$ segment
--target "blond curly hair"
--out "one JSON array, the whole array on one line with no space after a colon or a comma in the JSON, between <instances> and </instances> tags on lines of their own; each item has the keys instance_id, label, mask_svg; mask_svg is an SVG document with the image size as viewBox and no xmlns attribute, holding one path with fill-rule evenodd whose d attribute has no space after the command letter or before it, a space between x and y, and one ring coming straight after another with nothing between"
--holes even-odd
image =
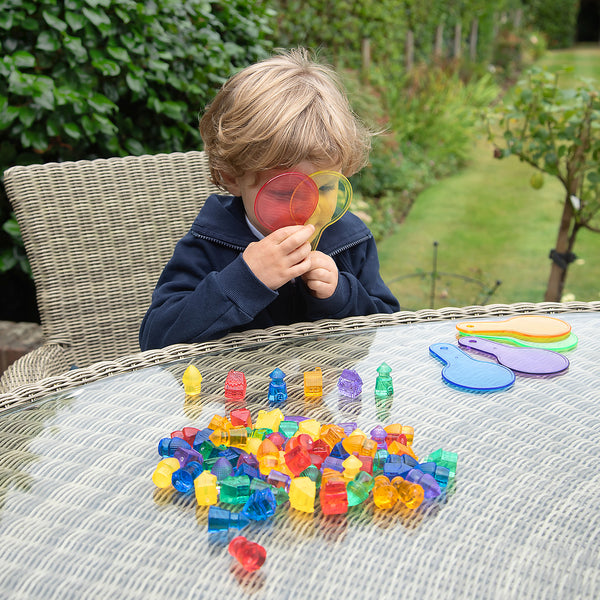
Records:
<instances>
[{"instance_id":1,"label":"blond curly hair","mask_svg":"<svg viewBox=\"0 0 600 600\"><path fill-rule=\"evenodd\" d=\"M199 128L209 160L213 182L224 188L222 173L236 178L246 173L257 173L275 168L288 169L305 160L328 168L335 164L344 175L350 176L366 165L371 145L371 133L351 110L346 94L337 74L331 67L317 62L306 49L300 48L283 52L243 69L226 82L213 100L207 107L200 121Z\"/></svg>"}]
</instances>

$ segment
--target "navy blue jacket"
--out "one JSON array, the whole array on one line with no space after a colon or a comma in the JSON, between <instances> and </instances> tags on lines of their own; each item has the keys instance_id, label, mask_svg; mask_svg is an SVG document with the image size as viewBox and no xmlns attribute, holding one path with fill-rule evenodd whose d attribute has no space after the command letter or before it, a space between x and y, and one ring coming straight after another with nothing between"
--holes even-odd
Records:
<instances>
[{"instance_id":1,"label":"navy blue jacket","mask_svg":"<svg viewBox=\"0 0 600 600\"><path fill-rule=\"evenodd\" d=\"M241 255L249 243L258 241L247 225L241 197L210 195L188 233L179 241L154 290L151 304L141 324L140 343L142 350L158 348L177 343L201 342L221 337L230 332L329 318L339 318L377 313L390 313L400 309L397 301L380 277L377 250L372 234L359 218L348 212L340 220L324 230L318 249L333 258L339 270L338 287L330 298L318 299L313 296L300 278L286 284L274 292L255 277Z\"/></svg>"}]
</instances>

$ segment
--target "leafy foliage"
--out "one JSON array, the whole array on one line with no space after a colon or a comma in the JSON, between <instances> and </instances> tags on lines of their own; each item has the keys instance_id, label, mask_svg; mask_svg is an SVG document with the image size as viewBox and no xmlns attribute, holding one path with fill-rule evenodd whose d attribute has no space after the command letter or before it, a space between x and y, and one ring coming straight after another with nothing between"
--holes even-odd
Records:
<instances>
[{"instance_id":1,"label":"leafy foliage","mask_svg":"<svg viewBox=\"0 0 600 600\"><path fill-rule=\"evenodd\" d=\"M236 69L266 56L271 43L268 39L273 12L263 3L249 3L244 1L170 0L0 0L0 27L3 55L0 64L0 173L10 165L195 149L201 144L197 129L198 113L212 97L219 86ZM10 220L0 240L0 271L22 264L21 260L11 261L7 254L17 234ZM10 210L3 190L0 194L0 222L6 222Z\"/></svg>"},{"instance_id":2,"label":"leafy foliage","mask_svg":"<svg viewBox=\"0 0 600 600\"><path fill-rule=\"evenodd\" d=\"M600 234L600 97L594 80L583 80L576 88L564 89L558 85L559 75L536 67L516 87L509 101L497 107L490 115L489 137L497 146L496 155L499 159L513 154L539 171L557 178L565 189L563 212L557 242L555 259L546 295L547 300L560 300L568 266L571 259L578 231L583 227ZM533 187L538 187L537 182L532 180Z\"/></svg>"},{"instance_id":3,"label":"leafy foliage","mask_svg":"<svg viewBox=\"0 0 600 600\"><path fill-rule=\"evenodd\" d=\"M528 12L532 23L535 27L540 29L548 37L548 44L550 48L566 48L572 46L575 38L579 3L572 0L524 0L524 4L528 6Z\"/></svg>"}]
</instances>

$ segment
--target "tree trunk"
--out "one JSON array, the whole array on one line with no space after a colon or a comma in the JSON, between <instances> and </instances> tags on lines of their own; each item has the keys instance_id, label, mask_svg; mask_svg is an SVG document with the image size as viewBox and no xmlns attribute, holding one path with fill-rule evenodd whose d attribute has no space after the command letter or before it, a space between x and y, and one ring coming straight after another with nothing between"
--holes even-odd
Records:
<instances>
[{"instance_id":1,"label":"tree trunk","mask_svg":"<svg viewBox=\"0 0 600 600\"><path fill-rule=\"evenodd\" d=\"M571 223L573 219L573 207L570 198L570 194L567 193L565 200L555 248L557 253L565 255L570 252L574 244L575 239L575 235L570 236ZM545 295L545 301L550 302L560 302L562 295L567 273L568 263L564 269L554 261L551 263L551 269L549 278Z\"/></svg>"}]
</instances>

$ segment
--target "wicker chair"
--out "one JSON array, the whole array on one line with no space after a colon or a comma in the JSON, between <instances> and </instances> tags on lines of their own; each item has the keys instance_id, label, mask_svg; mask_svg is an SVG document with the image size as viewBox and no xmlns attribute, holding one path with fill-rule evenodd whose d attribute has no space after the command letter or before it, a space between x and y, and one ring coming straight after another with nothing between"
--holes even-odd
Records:
<instances>
[{"instance_id":1,"label":"wicker chair","mask_svg":"<svg viewBox=\"0 0 600 600\"><path fill-rule=\"evenodd\" d=\"M207 161L203 152L190 152L12 167L5 172L4 183L19 224L34 277L44 339L41 347L25 355L8 368L0 381L0 392L69 370L73 364L80 367L139 351L138 333L141 320L150 302L152 290L177 241L188 229L207 196L217 190L210 182Z\"/></svg>"}]
</instances>

